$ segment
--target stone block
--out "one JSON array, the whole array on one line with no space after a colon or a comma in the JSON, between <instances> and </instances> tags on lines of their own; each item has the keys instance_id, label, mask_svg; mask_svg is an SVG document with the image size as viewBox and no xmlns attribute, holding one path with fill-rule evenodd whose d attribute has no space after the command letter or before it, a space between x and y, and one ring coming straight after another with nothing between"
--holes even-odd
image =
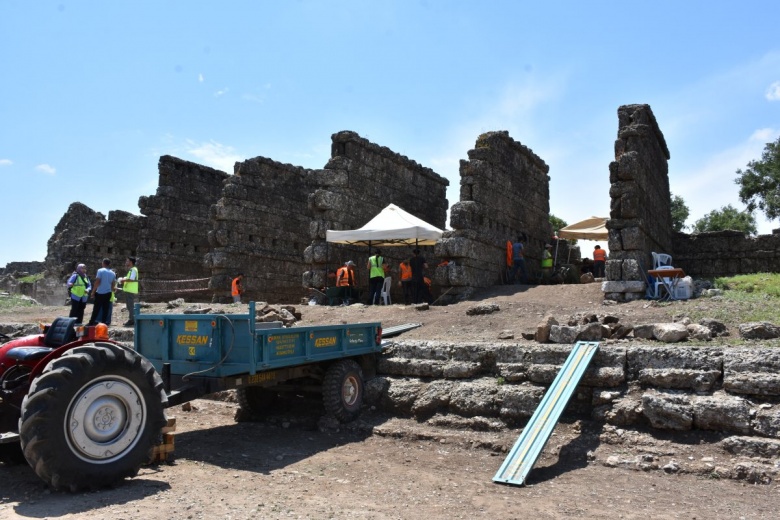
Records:
<instances>
[{"instance_id":1,"label":"stone block","mask_svg":"<svg viewBox=\"0 0 780 520\"><path fill-rule=\"evenodd\" d=\"M603 281L601 288L602 292L607 293L612 293L616 292L623 293L629 292L644 293L646 289L646 285L645 282L639 281Z\"/></svg>"},{"instance_id":2,"label":"stone block","mask_svg":"<svg viewBox=\"0 0 780 520\"><path fill-rule=\"evenodd\" d=\"M698 429L729 432L743 434L751 433L750 407L744 399L728 395L723 392L718 392L710 396L696 396L692 398L694 414L694 427Z\"/></svg>"},{"instance_id":3,"label":"stone block","mask_svg":"<svg viewBox=\"0 0 780 520\"><path fill-rule=\"evenodd\" d=\"M683 431L692 429L693 424L693 407L688 397L683 394L673 394L657 392L647 392L642 397L642 413L654 428Z\"/></svg>"},{"instance_id":4,"label":"stone block","mask_svg":"<svg viewBox=\"0 0 780 520\"><path fill-rule=\"evenodd\" d=\"M499 416L507 422L511 422L530 418L537 408L544 396L546 390L544 387L529 384L517 385L504 384L498 387L497 401L500 403Z\"/></svg>"},{"instance_id":5,"label":"stone block","mask_svg":"<svg viewBox=\"0 0 780 520\"><path fill-rule=\"evenodd\" d=\"M723 364L724 370L724 381L723 386L726 391L736 394L764 396L780 396L780 351L776 349L761 349L733 348L725 351Z\"/></svg>"},{"instance_id":6,"label":"stone block","mask_svg":"<svg viewBox=\"0 0 780 520\"><path fill-rule=\"evenodd\" d=\"M488 417L497 417L500 409L495 397L499 390L499 386L495 379L486 378L461 383L453 386L450 396L449 410L454 413L467 417L481 416Z\"/></svg>"}]
</instances>

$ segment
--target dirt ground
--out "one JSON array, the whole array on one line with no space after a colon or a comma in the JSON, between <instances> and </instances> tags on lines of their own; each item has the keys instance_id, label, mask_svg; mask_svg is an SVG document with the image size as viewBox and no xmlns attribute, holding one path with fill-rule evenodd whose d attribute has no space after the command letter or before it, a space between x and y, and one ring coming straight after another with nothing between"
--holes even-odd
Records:
<instances>
[{"instance_id":1,"label":"dirt ground","mask_svg":"<svg viewBox=\"0 0 780 520\"><path fill-rule=\"evenodd\" d=\"M318 400L304 399L288 400L259 422L235 422L236 405L228 395L217 400L195 400L188 411L179 406L168 410L177 420L175 457L168 463L143 468L137 477L113 488L78 494L50 492L27 465L0 467L0 518L119 519L370 518L378 519L457 518L776 518L780 503L780 488L774 483L752 485L749 481L718 478L717 466L733 464L733 458L717 446L714 438L702 436L650 437L646 432L622 431L581 419L559 424L524 487L498 485L491 480L520 431L478 432L425 425L367 409L356 422L338 428L322 418L324 412ZM696 312L717 312L720 301L702 299L659 305L641 301L605 307L597 284L586 285L494 288L471 301L422 311L400 305L333 307L298 305L306 325L379 320L385 328L406 323L422 323L421 327L402 334L401 338L456 341L479 340L496 342L501 331L512 331L520 343L520 333L533 331L537 322L548 312L562 321L581 313L611 314L630 324L670 321ZM68 312L66 307L34 307L0 312L0 324L47 322ZM465 310L479 303L497 303L501 310L490 315L468 316ZM688 469L673 474L661 469L673 461ZM218 311L245 311L245 307L200 305ZM726 323L733 331L738 323ZM121 311L116 322L125 321Z\"/></svg>"}]
</instances>

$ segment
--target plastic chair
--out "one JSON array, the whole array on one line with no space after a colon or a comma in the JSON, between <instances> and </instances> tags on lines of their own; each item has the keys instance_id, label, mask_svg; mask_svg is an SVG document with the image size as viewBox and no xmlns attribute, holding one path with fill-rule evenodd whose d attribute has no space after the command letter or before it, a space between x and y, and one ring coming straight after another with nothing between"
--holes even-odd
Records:
<instances>
[{"instance_id":1,"label":"plastic chair","mask_svg":"<svg viewBox=\"0 0 780 520\"><path fill-rule=\"evenodd\" d=\"M390 293L390 289L392 285L392 277L385 277L382 288L380 294L380 304L382 301L386 305L390 305L391 303Z\"/></svg>"},{"instance_id":2,"label":"plastic chair","mask_svg":"<svg viewBox=\"0 0 780 520\"><path fill-rule=\"evenodd\" d=\"M651 252L653 259L653 269L657 269L661 268L665 266L672 266L672 256L667 254Z\"/></svg>"}]
</instances>

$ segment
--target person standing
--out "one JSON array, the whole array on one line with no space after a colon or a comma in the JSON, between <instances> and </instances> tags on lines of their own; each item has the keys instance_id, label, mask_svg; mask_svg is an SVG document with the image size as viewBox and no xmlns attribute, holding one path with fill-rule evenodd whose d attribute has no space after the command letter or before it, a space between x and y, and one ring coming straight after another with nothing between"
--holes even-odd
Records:
<instances>
[{"instance_id":1,"label":"person standing","mask_svg":"<svg viewBox=\"0 0 780 520\"><path fill-rule=\"evenodd\" d=\"M381 250L377 249L375 255L371 256L368 261L369 277L369 300L368 305L373 305L375 301L379 303L385 275L384 266L385 261L381 254Z\"/></svg>"},{"instance_id":2,"label":"person standing","mask_svg":"<svg viewBox=\"0 0 780 520\"><path fill-rule=\"evenodd\" d=\"M345 305L349 305L354 297L355 279L354 269L355 263L350 260L345 263L342 267L337 270L336 281L336 286L339 290L339 296Z\"/></svg>"},{"instance_id":3,"label":"person standing","mask_svg":"<svg viewBox=\"0 0 780 520\"><path fill-rule=\"evenodd\" d=\"M76 269L69 278L67 282L68 291L70 296L71 309L68 317L76 318L76 323L82 323L84 312L92 286L89 278L86 273L86 268L85 264L78 264Z\"/></svg>"},{"instance_id":4,"label":"person standing","mask_svg":"<svg viewBox=\"0 0 780 520\"><path fill-rule=\"evenodd\" d=\"M96 279L91 291L94 301L91 318L88 325L95 325L98 323L105 323L108 318L109 307L111 304L111 297L116 287L116 276L110 268L111 261L105 257L102 262L102 267L97 272Z\"/></svg>"},{"instance_id":5,"label":"person standing","mask_svg":"<svg viewBox=\"0 0 780 520\"><path fill-rule=\"evenodd\" d=\"M428 266L423 256L420 256L420 250L416 248L413 251L413 255L409 262L412 273L412 281L414 292L414 304L421 303L425 295L426 286L424 287L425 282L424 281L425 270Z\"/></svg>"},{"instance_id":6,"label":"person standing","mask_svg":"<svg viewBox=\"0 0 780 520\"><path fill-rule=\"evenodd\" d=\"M542 275L542 279L544 284L550 283L552 275L553 267L552 246L551 244L546 244L542 255L541 266Z\"/></svg>"},{"instance_id":7,"label":"person standing","mask_svg":"<svg viewBox=\"0 0 780 520\"><path fill-rule=\"evenodd\" d=\"M512 258L513 264L510 279L512 283L517 283L516 277L518 270L521 276L520 283L524 285L527 284L528 279L524 256L524 246L523 242L526 241L522 235L518 237L517 241L512 244Z\"/></svg>"},{"instance_id":8,"label":"person standing","mask_svg":"<svg viewBox=\"0 0 780 520\"><path fill-rule=\"evenodd\" d=\"M243 289L242 282L244 274L239 272L238 276L233 279L231 285L231 292L233 303L241 303L241 296L243 293Z\"/></svg>"},{"instance_id":9,"label":"person standing","mask_svg":"<svg viewBox=\"0 0 780 520\"><path fill-rule=\"evenodd\" d=\"M126 258L125 267L129 269L126 277L119 278L119 283L122 283L122 288L125 295L125 302L129 317L127 322L122 325L127 326L134 326L134 305L139 293L139 274L136 265L136 258L131 256Z\"/></svg>"},{"instance_id":10,"label":"person standing","mask_svg":"<svg viewBox=\"0 0 780 520\"><path fill-rule=\"evenodd\" d=\"M594 249L593 253L594 269L594 277L599 278L603 278L605 275L605 264L607 256L605 250L600 248L600 245L597 244Z\"/></svg>"},{"instance_id":11,"label":"person standing","mask_svg":"<svg viewBox=\"0 0 780 520\"><path fill-rule=\"evenodd\" d=\"M405 305L409 305L412 300L413 296L412 274L411 267L408 260L404 260L399 265L400 275L400 279L399 283L402 287L404 300Z\"/></svg>"}]
</instances>

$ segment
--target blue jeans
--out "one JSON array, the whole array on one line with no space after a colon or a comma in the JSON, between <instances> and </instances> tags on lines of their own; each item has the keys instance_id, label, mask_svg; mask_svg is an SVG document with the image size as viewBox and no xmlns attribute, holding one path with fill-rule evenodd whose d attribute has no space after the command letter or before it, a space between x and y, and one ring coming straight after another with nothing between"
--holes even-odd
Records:
<instances>
[{"instance_id":1,"label":"blue jeans","mask_svg":"<svg viewBox=\"0 0 780 520\"><path fill-rule=\"evenodd\" d=\"M517 283L516 279L516 275L518 270L520 271L521 275L520 283L524 284L528 284L528 278L524 258L515 258L513 261L513 266L510 275L510 283Z\"/></svg>"}]
</instances>

